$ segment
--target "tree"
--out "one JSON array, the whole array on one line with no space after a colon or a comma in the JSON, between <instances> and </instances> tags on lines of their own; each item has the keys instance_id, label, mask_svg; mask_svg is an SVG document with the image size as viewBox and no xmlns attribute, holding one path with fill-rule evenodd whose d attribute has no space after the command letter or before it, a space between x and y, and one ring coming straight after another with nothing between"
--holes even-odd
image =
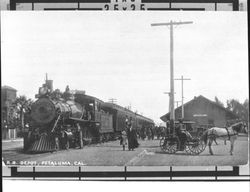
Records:
<instances>
[{"instance_id":1,"label":"tree","mask_svg":"<svg viewBox=\"0 0 250 192\"><path fill-rule=\"evenodd\" d=\"M16 98L12 105L13 111L15 111L18 115L18 123L20 126L22 131L24 128L25 124L24 120L25 114L29 113L31 110L31 106L33 102L31 99L27 99L26 96L20 96Z\"/></svg>"},{"instance_id":2,"label":"tree","mask_svg":"<svg viewBox=\"0 0 250 192\"><path fill-rule=\"evenodd\" d=\"M215 103L223 107L224 107L224 105L217 97L216 95L215 98Z\"/></svg>"},{"instance_id":3,"label":"tree","mask_svg":"<svg viewBox=\"0 0 250 192\"><path fill-rule=\"evenodd\" d=\"M243 104L241 104L238 100L234 99L229 99L231 100L227 100L227 109L228 109L234 113L242 119L243 121L248 122L248 116L249 102L247 98Z\"/></svg>"},{"instance_id":4,"label":"tree","mask_svg":"<svg viewBox=\"0 0 250 192\"><path fill-rule=\"evenodd\" d=\"M250 100L246 99L243 104L244 110L244 119L247 123L249 120L249 101Z\"/></svg>"}]
</instances>

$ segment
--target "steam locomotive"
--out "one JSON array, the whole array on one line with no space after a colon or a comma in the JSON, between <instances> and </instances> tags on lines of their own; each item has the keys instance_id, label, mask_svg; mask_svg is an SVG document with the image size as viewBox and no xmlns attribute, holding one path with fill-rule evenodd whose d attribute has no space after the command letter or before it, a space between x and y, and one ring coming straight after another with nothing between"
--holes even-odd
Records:
<instances>
[{"instance_id":1,"label":"steam locomotive","mask_svg":"<svg viewBox=\"0 0 250 192\"><path fill-rule=\"evenodd\" d=\"M153 127L154 123L153 120L133 112L116 104L112 103L104 102L101 100L92 96L85 94L85 91L71 91L67 85L65 92L63 94L57 89L53 91L53 81L46 78L45 82L42 87L39 88L39 92L36 96L37 100L32 104L30 113L31 119L29 125L24 134L24 150L28 152L38 153L43 152L50 152L63 149L76 148L83 148L83 146L87 144L108 141L117 139L125 128L125 119L132 117L133 127L138 131L143 127Z\"/></svg>"}]
</instances>

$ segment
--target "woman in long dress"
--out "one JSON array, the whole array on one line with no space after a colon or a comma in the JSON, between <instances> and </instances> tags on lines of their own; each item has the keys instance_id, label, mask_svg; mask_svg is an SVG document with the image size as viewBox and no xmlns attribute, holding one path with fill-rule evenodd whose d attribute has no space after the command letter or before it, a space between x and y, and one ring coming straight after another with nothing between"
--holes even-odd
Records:
<instances>
[{"instance_id":1,"label":"woman in long dress","mask_svg":"<svg viewBox=\"0 0 250 192\"><path fill-rule=\"evenodd\" d=\"M135 147L136 149L139 145L139 144L137 140L137 137L136 130L133 129L132 124L132 118L130 118L130 120L128 124L129 128L127 132L128 142L128 149L130 150L134 150Z\"/></svg>"}]
</instances>

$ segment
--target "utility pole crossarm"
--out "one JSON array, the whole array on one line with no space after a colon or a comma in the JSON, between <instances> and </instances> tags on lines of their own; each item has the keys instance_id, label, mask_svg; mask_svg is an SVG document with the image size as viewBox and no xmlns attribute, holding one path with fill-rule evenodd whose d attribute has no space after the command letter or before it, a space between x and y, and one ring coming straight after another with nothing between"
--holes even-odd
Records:
<instances>
[{"instance_id":1,"label":"utility pole crossarm","mask_svg":"<svg viewBox=\"0 0 250 192\"><path fill-rule=\"evenodd\" d=\"M152 23L151 26L160 26L167 25L165 26L172 25L176 25L187 24L191 24L194 22L190 21L185 21L187 22L176 22L162 23Z\"/></svg>"},{"instance_id":2,"label":"utility pole crossarm","mask_svg":"<svg viewBox=\"0 0 250 192\"><path fill-rule=\"evenodd\" d=\"M184 80L192 80L189 78L184 78L182 75L181 78L174 79L177 80L181 80L181 84L182 94L182 119L184 119L184 96L183 83Z\"/></svg>"},{"instance_id":3,"label":"utility pole crossarm","mask_svg":"<svg viewBox=\"0 0 250 192\"><path fill-rule=\"evenodd\" d=\"M165 94L171 94L171 92L162 92ZM176 94L176 92L173 93Z\"/></svg>"},{"instance_id":4,"label":"utility pole crossarm","mask_svg":"<svg viewBox=\"0 0 250 192\"><path fill-rule=\"evenodd\" d=\"M182 79L173 79L176 80L192 80L189 78L184 78Z\"/></svg>"}]
</instances>

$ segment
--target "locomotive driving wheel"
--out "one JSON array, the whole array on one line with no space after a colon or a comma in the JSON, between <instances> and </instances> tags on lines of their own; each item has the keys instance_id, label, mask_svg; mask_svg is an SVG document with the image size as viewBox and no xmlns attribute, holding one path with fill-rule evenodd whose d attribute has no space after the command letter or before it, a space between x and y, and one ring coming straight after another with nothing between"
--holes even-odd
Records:
<instances>
[{"instance_id":1,"label":"locomotive driving wheel","mask_svg":"<svg viewBox=\"0 0 250 192\"><path fill-rule=\"evenodd\" d=\"M24 140L23 141L24 145L24 149L25 151L29 148L30 144L31 136L31 132L30 131L28 132L24 132Z\"/></svg>"},{"instance_id":2,"label":"locomotive driving wheel","mask_svg":"<svg viewBox=\"0 0 250 192\"><path fill-rule=\"evenodd\" d=\"M161 147L161 149L165 152L169 154L173 154L176 153L177 149L178 151L179 141L177 137L166 137L162 139L161 139L160 143Z\"/></svg>"},{"instance_id":3,"label":"locomotive driving wheel","mask_svg":"<svg viewBox=\"0 0 250 192\"><path fill-rule=\"evenodd\" d=\"M67 137L63 137L65 138L62 138L62 145L64 149L68 150L70 146L70 145L69 141Z\"/></svg>"},{"instance_id":4,"label":"locomotive driving wheel","mask_svg":"<svg viewBox=\"0 0 250 192\"><path fill-rule=\"evenodd\" d=\"M188 148L189 153L193 155L197 155L204 151L206 147L206 146L203 140L202 140L198 138L195 138L191 141L189 141L186 148Z\"/></svg>"},{"instance_id":5,"label":"locomotive driving wheel","mask_svg":"<svg viewBox=\"0 0 250 192\"><path fill-rule=\"evenodd\" d=\"M80 130L79 133L79 148L82 149L83 147L83 141L82 130Z\"/></svg>"},{"instance_id":6,"label":"locomotive driving wheel","mask_svg":"<svg viewBox=\"0 0 250 192\"><path fill-rule=\"evenodd\" d=\"M59 138L57 137L55 137L55 151L58 151L59 149Z\"/></svg>"},{"instance_id":7,"label":"locomotive driving wheel","mask_svg":"<svg viewBox=\"0 0 250 192\"><path fill-rule=\"evenodd\" d=\"M68 150L70 146L68 138L65 144L65 149Z\"/></svg>"}]
</instances>

